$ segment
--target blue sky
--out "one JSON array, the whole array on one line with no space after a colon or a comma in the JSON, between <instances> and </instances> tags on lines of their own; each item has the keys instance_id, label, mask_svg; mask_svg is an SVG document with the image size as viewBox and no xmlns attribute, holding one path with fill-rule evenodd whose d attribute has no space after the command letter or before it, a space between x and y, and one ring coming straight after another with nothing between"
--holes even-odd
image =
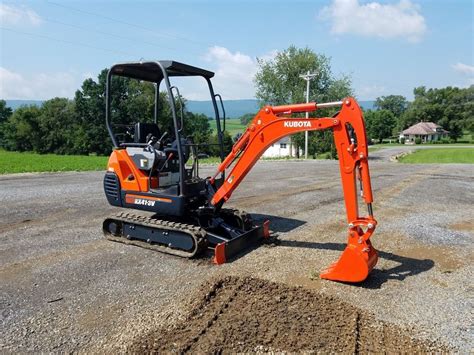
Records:
<instances>
[{"instance_id":1,"label":"blue sky","mask_svg":"<svg viewBox=\"0 0 474 355\"><path fill-rule=\"evenodd\" d=\"M116 62L146 59L173 59L216 71L215 88L225 99L254 98L253 76L257 69L256 58L270 59L278 52L293 44L299 47L307 47L332 58L332 69L335 75L349 74L352 78L355 95L362 100L370 100L382 95L399 94L412 98L413 87L423 85L430 87L459 86L464 87L474 84L474 5L472 0L429 1L416 0L386 1L338 0L315 1L107 1L13 1L3 0L0 4L0 99L46 99L56 96L73 97L74 92L86 77L95 78L100 70ZM184 96L190 99L207 99L198 82L186 84Z\"/></svg>"}]
</instances>

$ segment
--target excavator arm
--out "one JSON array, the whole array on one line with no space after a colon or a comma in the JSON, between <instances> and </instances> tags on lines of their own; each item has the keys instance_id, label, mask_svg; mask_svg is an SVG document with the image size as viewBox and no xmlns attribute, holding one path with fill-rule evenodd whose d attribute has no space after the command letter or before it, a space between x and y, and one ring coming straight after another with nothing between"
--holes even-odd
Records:
<instances>
[{"instance_id":1,"label":"excavator arm","mask_svg":"<svg viewBox=\"0 0 474 355\"><path fill-rule=\"evenodd\" d=\"M347 98L342 101L322 104L315 103L299 104L280 106L266 106L259 111L245 132L235 144L229 154L219 166L216 173L210 180L212 187L217 176L229 169L227 177L220 187L216 189L209 203L218 208L229 199L232 193L242 181L268 147L282 138L299 132L332 129L339 160L340 171L348 223L348 244L339 260L321 273L321 278L346 282L359 282L365 280L369 273L377 262L378 256L369 239L373 232L377 223L373 216L372 207L373 200L368 163L368 148L362 111L354 98ZM333 117L317 118L293 118L288 116L294 113L313 112L320 108L341 107L339 113ZM358 191L358 181L360 185L360 194L367 207L367 215L361 216L359 212Z\"/></svg>"}]
</instances>

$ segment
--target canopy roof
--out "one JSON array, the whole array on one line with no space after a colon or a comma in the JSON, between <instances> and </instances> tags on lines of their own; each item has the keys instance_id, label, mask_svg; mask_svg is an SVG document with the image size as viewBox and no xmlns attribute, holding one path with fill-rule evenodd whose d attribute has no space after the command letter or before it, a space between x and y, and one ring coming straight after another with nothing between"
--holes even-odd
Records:
<instances>
[{"instance_id":1,"label":"canopy roof","mask_svg":"<svg viewBox=\"0 0 474 355\"><path fill-rule=\"evenodd\" d=\"M115 64L111 69L111 73L115 75L153 82L159 83L163 78L163 73L158 63L161 65L166 72L168 76L201 76L208 79L213 77L214 73L206 70L171 60L165 60L161 61L137 62Z\"/></svg>"}]
</instances>

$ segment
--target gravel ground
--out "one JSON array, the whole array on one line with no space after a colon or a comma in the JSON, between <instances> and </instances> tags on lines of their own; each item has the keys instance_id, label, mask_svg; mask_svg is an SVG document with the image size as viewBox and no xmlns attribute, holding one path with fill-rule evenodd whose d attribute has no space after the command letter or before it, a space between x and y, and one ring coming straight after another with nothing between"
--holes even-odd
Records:
<instances>
[{"instance_id":1,"label":"gravel ground","mask_svg":"<svg viewBox=\"0 0 474 355\"><path fill-rule=\"evenodd\" d=\"M414 339L410 331L374 319L373 315L336 298L299 287L290 287L284 284L246 277L242 278L227 277L212 283L204 284L200 293L196 295L196 304L187 318L171 327L164 327L138 341L129 348L130 352L165 353L210 353L214 354L229 353L315 353L360 353L364 354L391 353L445 353L450 350L434 342L424 342Z\"/></svg>"},{"instance_id":2,"label":"gravel ground","mask_svg":"<svg viewBox=\"0 0 474 355\"><path fill-rule=\"evenodd\" d=\"M346 224L338 173L338 163L333 161L260 161L229 201L228 205L252 212L258 220L270 219L272 229L279 234L280 244L274 247L262 246L223 266L212 266L208 260L190 261L138 248L105 241L101 234L101 220L115 209L107 205L102 189L102 173L25 174L0 176L0 270L1 350L14 352L35 351L113 351L126 349L134 340L163 326L182 320L188 310L190 296L203 282L227 275L256 277L293 286L301 286L344 301L372 313L382 321L416 330L412 335L420 339L437 340L464 353L474 350L472 312L473 306L472 265L474 226L474 165L405 165L387 162L385 149L372 153L371 172L375 198L374 211L379 225L371 241L380 252L380 260L367 281L357 286L320 280L313 277L337 258L344 246ZM213 168L205 167L203 175Z\"/></svg>"}]
</instances>

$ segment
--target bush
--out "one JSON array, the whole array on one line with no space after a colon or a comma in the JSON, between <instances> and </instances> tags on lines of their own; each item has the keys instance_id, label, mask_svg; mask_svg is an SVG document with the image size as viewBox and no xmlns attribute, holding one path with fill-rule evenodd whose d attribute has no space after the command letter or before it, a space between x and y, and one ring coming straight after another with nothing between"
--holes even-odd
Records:
<instances>
[{"instance_id":1,"label":"bush","mask_svg":"<svg viewBox=\"0 0 474 355\"><path fill-rule=\"evenodd\" d=\"M441 144L449 144L450 143L449 139L445 138L444 138L442 139L441 140Z\"/></svg>"},{"instance_id":2,"label":"bush","mask_svg":"<svg viewBox=\"0 0 474 355\"><path fill-rule=\"evenodd\" d=\"M405 144L405 138L403 137L401 138L400 139L400 144Z\"/></svg>"},{"instance_id":3,"label":"bush","mask_svg":"<svg viewBox=\"0 0 474 355\"><path fill-rule=\"evenodd\" d=\"M421 144L422 143L422 139L418 137L419 138L415 138L415 144Z\"/></svg>"}]
</instances>

